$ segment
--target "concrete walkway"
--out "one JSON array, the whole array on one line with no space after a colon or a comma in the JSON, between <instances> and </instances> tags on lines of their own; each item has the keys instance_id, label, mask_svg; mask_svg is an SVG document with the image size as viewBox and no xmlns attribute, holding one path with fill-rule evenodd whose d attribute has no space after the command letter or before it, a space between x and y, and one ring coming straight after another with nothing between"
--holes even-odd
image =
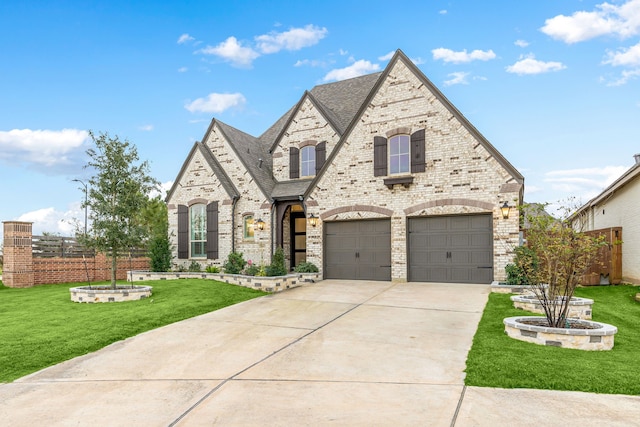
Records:
<instances>
[{"instance_id":1,"label":"concrete walkway","mask_svg":"<svg viewBox=\"0 0 640 427\"><path fill-rule=\"evenodd\" d=\"M486 286L373 282L325 281L240 304L148 332L107 347L103 350L65 362L0 387L0 424L15 426L198 426L221 425L258 426L344 425L369 426L454 426L637 425L640 421L640 397L531 390L505 390L464 386L465 360L490 289Z\"/></svg>"}]
</instances>

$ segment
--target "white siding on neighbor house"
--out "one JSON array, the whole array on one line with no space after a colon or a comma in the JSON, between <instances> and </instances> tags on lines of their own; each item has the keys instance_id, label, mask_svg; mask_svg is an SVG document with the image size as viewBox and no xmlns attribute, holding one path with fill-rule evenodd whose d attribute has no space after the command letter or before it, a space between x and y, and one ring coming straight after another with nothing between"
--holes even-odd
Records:
<instances>
[{"instance_id":1,"label":"white siding on neighbor house","mask_svg":"<svg viewBox=\"0 0 640 427\"><path fill-rule=\"evenodd\" d=\"M610 196L597 205L590 208L586 225L586 230L594 230L612 227L622 227L623 242L622 247L622 271L623 281L634 283L640 283L640 175L639 175L616 191Z\"/></svg>"},{"instance_id":2,"label":"white siding on neighbor house","mask_svg":"<svg viewBox=\"0 0 640 427\"><path fill-rule=\"evenodd\" d=\"M501 193L504 184L513 184L517 181L452 114L402 61L398 61L382 84L358 123L353 129L335 157L309 195L308 212L320 217L325 221L391 217L392 280L402 281L407 279L407 217L414 216L491 213L493 218L494 247L494 278L502 281L505 277L504 267L512 260L512 250L518 243L519 222L516 212L505 220L500 215L499 204L507 200L512 206L519 201L519 185L511 186L509 192ZM399 127L409 128L411 133L424 128L426 132L426 172L410 174L415 179L409 188L396 184L391 190L384 185L385 176L374 177L374 135L382 136ZM307 241L307 259L319 266L323 265L322 220L317 228L308 228ZM355 206L361 207L327 216L331 210ZM436 201L444 202L432 207L426 203Z\"/></svg>"}]
</instances>

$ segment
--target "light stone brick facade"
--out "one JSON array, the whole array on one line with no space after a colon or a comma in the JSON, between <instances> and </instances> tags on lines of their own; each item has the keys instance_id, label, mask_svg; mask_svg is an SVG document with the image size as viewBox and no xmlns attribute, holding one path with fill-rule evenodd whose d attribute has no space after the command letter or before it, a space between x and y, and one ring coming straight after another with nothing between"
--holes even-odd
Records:
<instances>
[{"instance_id":1,"label":"light stone brick facade","mask_svg":"<svg viewBox=\"0 0 640 427\"><path fill-rule=\"evenodd\" d=\"M198 150L187 160L168 197L170 228L173 232L172 243L176 246L177 206L204 200L219 202L219 259L201 263L221 265L232 249L244 253L245 258L268 264L277 241L276 234L283 233L283 247L289 249L288 209L280 225L276 214L279 203L299 203L308 217L312 214L321 220L316 227L306 226L306 259L323 269L323 225L329 221L389 218L391 222L391 278L395 281L407 281L407 223L409 218L441 215L490 214L493 219L493 262L494 280L505 280L504 267L513 259L513 250L519 241L519 220L516 206L522 202L523 178L462 116L404 55L399 51L372 85L360 108L352 108L354 116L348 120L349 126L341 128L316 98L305 93L290 116L281 119L284 124L273 132L273 140L254 139L271 150L264 167L270 167L273 186L294 184L289 175L289 149L326 141L326 162L319 175L313 178L305 191L292 190L289 198L264 194L265 185L257 185L255 172L248 169L240 151L228 141L218 125L214 123L203 142L222 167L239 194L236 202ZM374 176L374 136L389 137L400 132L409 134L425 129L425 172L410 174L414 181L408 185L385 185L383 176ZM247 213L266 222L264 231L256 230L254 241L243 241L242 218ZM512 207L509 219L502 219L500 207L505 201ZM179 260L186 266L192 260Z\"/></svg>"},{"instance_id":2,"label":"light stone brick facade","mask_svg":"<svg viewBox=\"0 0 640 427\"><path fill-rule=\"evenodd\" d=\"M504 185L516 181L483 146L421 82L400 60L389 73L388 79L382 84L358 123L351 131L338 153L310 193L309 200L317 202L317 206L308 208L308 212L320 217L323 221L379 217L386 216L371 211L373 207L389 209L392 227L392 280L402 281L407 279L406 242L407 218L417 216L487 213L493 214L494 242L494 280L505 280L504 268L512 259L513 248L518 245L519 221L515 209L508 219L503 219L498 206L505 201L514 206L520 199L520 186L506 186L511 191L503 192ZM373 177L373 136L383 136L399 127L409 128L413 132L419 129L426 129L426 172L413 174L414 182L407 188L397 184L390 189L382 183L385 177ZM308 260L322 266L322 223L308 234ZM326 217L325 213L335 208L362 205L360 210ZM424 208L412 209L423 204Z\"/></svg>"}]
</instances>

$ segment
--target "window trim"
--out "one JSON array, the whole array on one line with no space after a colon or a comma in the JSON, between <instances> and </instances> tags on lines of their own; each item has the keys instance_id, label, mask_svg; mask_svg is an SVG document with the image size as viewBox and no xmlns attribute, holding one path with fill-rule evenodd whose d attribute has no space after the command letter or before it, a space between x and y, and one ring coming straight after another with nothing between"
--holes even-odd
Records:
<instances>
[{"instance_id":1,"label":"window trim","mask_svg":"<svg viewBox=\"0 0 640 427\"><path fill-rule=\"evenodd\" d=\"M388 168L387 172L388 176L397 176L406 175L411 173L411 136L407 134L396 134L388 139ZM401 138L406 138L406 152L400 152L400 146L402 143ZM395 140L399 146L398 154L392 154L392 147ZM398 158L398 172L392 172L394 158ZM402 158L406 156L406 170L400 170L402 165Z\"/></svg>"},{"instance_id":2,"label":"window trim","mask_svg":"<svg viewBox=\"0 0 640 427\"><path fill-rule=\"evenodd\" d=\"M304 178L311 177L316 175L316 146L310 144L304 146L300 148L300 172L299 174L300 178ZM304 153L312 153L313 157L313 160L304 160ZM305 164L307 167L307 174L305 174Z\"/></svg>"},{"instance_id":3,"label":"window trim","mask_svg":"<svg viewBox=\"0 0 640 427\"><path fill-rule=\"evenodd\" d=\"M255 241L255 230L254 225L255 223L253 214L249 213L250 214L244 214L242 218L243 218L242 225L243 223L243 241ZM249 225L249 220L251 222Z\"/></svg>"},{"instance_id":4,"label":"window trim","mask_svg":"<svg viewBox=\"0 0 640 427\"><path fill-rule=\"evenodd\" d=\"M207 258L207 205L204 203L194 203L189 206L189 258ZM194 213L196 209L201 210L200 214L202 218L202 222L199 230L194 230ZM202 249L204 250L199 254L194 254L194 243L203 243ZM194 234L199 231L202 237L201 239L195 239Z\"/></svg>"}]
</instances>

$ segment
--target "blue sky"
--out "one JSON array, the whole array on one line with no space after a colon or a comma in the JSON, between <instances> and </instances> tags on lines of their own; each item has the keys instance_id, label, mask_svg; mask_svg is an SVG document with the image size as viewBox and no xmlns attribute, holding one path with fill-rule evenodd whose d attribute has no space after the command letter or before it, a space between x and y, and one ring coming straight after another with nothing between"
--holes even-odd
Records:
<instances>
[{"instance_id":1,"label":"blue sky","mask_svg":"<svg viewBox=\"0 0 640 427\"><path fill-rule=\"evenodd\" d=\"M315 85L383 70L395 49L402 49L487 139L525 176L525 202L554 202L572 195L586 202L633 165L633 155L640 152L640 0L588 1L569 0L473 1L324 1L320 2L248 1L22 1L4 0L0 8L0 220L34 221L34 232L73 233L73 220L83 221L81 186L72 179L87 179L85 151L90 147L87 131L111 133L136 144L141 158L150 162L152 175L169 187L195 140L200 140L214 117L257 137Z\"/></svg>"}]
</instances>

